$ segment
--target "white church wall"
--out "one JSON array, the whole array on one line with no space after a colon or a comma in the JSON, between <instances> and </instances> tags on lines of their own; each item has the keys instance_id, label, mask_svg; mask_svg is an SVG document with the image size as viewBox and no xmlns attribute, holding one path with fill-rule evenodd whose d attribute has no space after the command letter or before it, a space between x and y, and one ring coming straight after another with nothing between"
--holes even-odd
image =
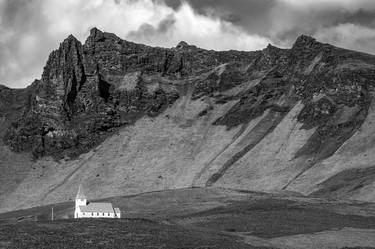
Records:
<instances>
[{"instance_id":1,"label":"white church wall","mask_svg":"<svg viewBox=\"0 0 375 249\"><path fill-rule=\"evenodd\" d=\"M81 206L86 206L87 204L87 200L85 199L76 199L75 201L76 209L80 208L78 207Z\"/></svg>"},{"instance_id":2,"label":"white church wall","mask_svg":"<svg viewBox=\"0 0 375 249\"><path fill-rule=\"evenodd\" d=\"M75 213L75 218L115 218L115 213L111 213L95 212L77 212L79 213Z\"/></svg>"}]
</instances>

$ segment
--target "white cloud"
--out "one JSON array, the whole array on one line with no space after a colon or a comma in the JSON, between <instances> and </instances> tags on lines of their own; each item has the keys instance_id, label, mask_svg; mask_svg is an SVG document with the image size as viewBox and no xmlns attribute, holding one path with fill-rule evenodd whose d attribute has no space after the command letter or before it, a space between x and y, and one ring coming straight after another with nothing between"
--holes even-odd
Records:
<instances>
[{"instance_id":1,"label":"white cloud","mask_svg":"<svg viewBox=\"0 0 375 249\"><path fill-rule=\"evenodd\" d=\"M137 1L129 0L118 1L120 2L97 0L93 1L81 0L71 0L67 1L49 0L44 3L43 8L48 26L48 30L51 35L58 33L65 36L70 33L72 33L82 40L87 36L90 28L95 26L106 31L115 33L120 36L124 36L132 30L138 29L144 22L157 23L161 21L166 15L170 14L173 10L165 5L155 3L149 0L141 0Z\"/></svg>"},{"instance_id":2,"label":"white cloud","mask_svg":"<svg viewBox=\"0 0 375 249\"><path fill-rule=\"evenodd\" d=\"M264 48L270 41L263 37L248 34L244 31L230 23L222 20L216 17L200 15L195 12L189 5L183 4L182 6L170 15L165 17L172 21L165 32L150 32L150 29L140 30L130 33L129 38L142 42L158 46L164 46L171 47L176 45L179 41L183 40L191 44L197 45L201 47L209 49L224 50L234 49L241 50L254 50ZM154 29L157 29L157 25L155 25Z\"/></svg>"},{"instance_id":3,"label":"white cloud","mask_svg":"<svg viewBox=\"0 0 375 249\"><path fill-rule=\"evenodd\" d=\"M80 40L84 40L87 35L90 28L96 26L100 29L108 32L112 32L123 38L127 38L129 33L139 30L142 25L147 24L155 28L164 20L172 16L175 20L172 26L165 33L156 33L151 36L129 36L137 42L142 42L153 45L170 47L176 45L178 41L185 40L201 47L217 49L221 50L228 49L239 49L250 50L262 48L267 44L268 40L258 36L247 35L244 31L227 22L225 22L217 18L197 14L187 3L183 4L179 9L175 10L161 2L146 0L132 1L134 0L123 0L118 2L98 0L88 2L83 0L71 1L49 0L44 6L44 13L48 13L47 17L49 25L48 30L51 35L58 33L61 39L70 32L77 36Z\"/></svg>"},{"instance_id":4,"label":"white cloud","mask_svg":"<svg viewBox=\"0 0 375 249\"><path fill-rule=\"evenodd\" d=\"M183 40L201 47L222 50L232 49L247 50L262 49L270 41L265 38L255 35L250 35L232 24L219 19L198 14L186 3L176 10L166 5L162 1L142 0L118 0L114 1L106 0L46 0L34 2L41 5L33 8L39 10L33 14L35 19L27 17L30 25L34 20L35 24L30 26L30 30L23 30L19 27L5 27L0 24L0 30L9 28L5 34L15 32L15 37L6 38L2 35L0 47L7 49L7 59L1 58L2 68L0 77L7 85L20 87L30 84L34 78L39 78L48 55L52 50L57 48L59 43L70 34L75 35L80 41L84 42L89 33L90 28L95 26L104 31L115 33L122 38L130 38L137 42L141 42L153 45L170 47L176 45L179 41ZM172 17L174 21L169 24L163 32L156 32L146 35L136 35L142 25L155 30L162 22ZM0 0L0 8L3 8L5 0ZM16 18L23 13L14 13ZM0 56L6 54L2 52ZM25 78L29 79L25 83Z\"/></svg>"}]
</instances>

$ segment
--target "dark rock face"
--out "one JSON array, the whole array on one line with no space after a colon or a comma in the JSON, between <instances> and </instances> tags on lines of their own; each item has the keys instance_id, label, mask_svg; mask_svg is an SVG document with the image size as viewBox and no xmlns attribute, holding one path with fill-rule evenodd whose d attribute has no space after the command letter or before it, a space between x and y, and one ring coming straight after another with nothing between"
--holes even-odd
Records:
<instances>
[{"instance_id":1,"label":"dark rock face","mask_svg":"<svg viewBox=\"0 0 375 249\"><path fill-rule=\"evenodd\" d=\"M34 81L30 86L25 89L11 89L7 87L0 85L0 120L3 119L2 128L0 131L0 137L2 137L6 134L8 129L11 125L16 126L18 118L24 114L30 111L32 104L33 94L35 91L36 87L39 83L39 81Z\"/></svg>"},{"instance_id":2,"label":"dark rock face","mask_svg":"<svg viewBox=\"0 0 375 249\"><path fill-rule=\"evenodd\" d=\"M69 156L73 157L89 150L120 127L132 124L144 115L157 116L170 106L182 95L187 94L182 84L193 84L192 100L209 97L218 105L233 101L238 101L226 114L215 121L212 125L224 125L230 128L247 123L269 110L279 123L286 114L298 101L302 101L305 106L298 118L303 124L303 129L317 128L315 133L304 147L299 151L297 155L313 155L317 161L330 155L359 128L366 117L369 105L369 92L374 86L374 70L365 67L359 69L355 66L360 63L375 64L375 57L338 48L317 42L312 37L300 36L291 49L280 49L269 45L265 50L252 52L228 51L219 52L201 49L182 41L173 49L155 48L122 40L113 34L103 32L95 28L91 32L84 45L71 36L61 43L60 48L50 54L41 79L25 90L12 90L4 87L0 88L0 114L9 121L2 134L4 142L16 151L32 151L35 157L50 155L57 157ZM247 84L255 84L247 89L230 94L226 92ZM209 110L205 110L199 116L205 116Z\"/></svg>"},{"instance_id":3,"label":"dark rock face","mask_svg":"<svg viewBox=\"0 0 375 249\"><path fill-rule=\"evenodd\" d=\"M168 92L160 88L151 93L147 91L145 84L141 77L144 71L153 72L162 72L164 64L163 57L159 60L161 54L166 54L160 49L153 49L123 41L111 34L104 33L94 28L84 46L71 35L61 44L59 49L51 53L44 70L41 81L37 84L36 89L30 97L30 110L21 114L19 118L8 130L4 140L17 152L32 150L35 157L47 155L52 155L56 157L67 156L73 157L92 148L119 127L134 123L140 116L147 115L154 116L161 112L178 98L177 90ZM129 55L146 59L138 59L135 63L126 61ZM151 62L147 58L147 53L155 53ZM133 85L127 89L121 85L128 84Z\"/></svg>"},{"instance_id":4,"label":"dark rock face","mask_svg":"<svg viewBox=\"0 0 375 249\"><path fill-rule=\"evenodd\" d=\"M305 102L305 107L300 114L298 118L300 122L304 123L303 129L309 129L316 127L316 131L305 146L297 154L297 156L306 155L314 155L314 160L317 161L324 159L332 155L362 124L366 118L370 102L369 91L373 90L375 83L374 78L370 78L369 75L374 75L374 70L367 69L362 74L354 65L357 63L368 63L373 65L375 61L373 56L336 48L326 44L321 44L310 38L301 37L292 48L296 50L295 58L304 57L313 62L317 58L321 61L319 66L311 67L313 63L309 65L311 72L308 76L302 75L298 77L299 82L294 84L297 96ZM303 65L300 61L299 65Z\"/></svg>"},{"instance_id":5,"label":"dark rock face","mask_svg":"<svg viewBox=\"0 0 375 249\"><path fill-rule=\"evenodd\" d=\"M239 101L227 114L216 121L215 124L220 125L225 125L229 128L231 128L241 124L247 123L253 119L263 114L265 110L270 109L274 112L287 113L290 109L289 103L281 104L278 103L282 97L286 97L290 92L290 85L280 76L278 72L272 72L263 79L260 83L249 90L241 94ZM296 102L292 100L291 102Z\"/></svg>"}]
</instances>

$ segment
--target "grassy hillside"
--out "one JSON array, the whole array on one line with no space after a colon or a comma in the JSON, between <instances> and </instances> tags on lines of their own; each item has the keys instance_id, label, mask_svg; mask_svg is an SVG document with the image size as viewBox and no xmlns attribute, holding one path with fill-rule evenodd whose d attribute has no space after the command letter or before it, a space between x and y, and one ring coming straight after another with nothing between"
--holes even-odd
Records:
<instances>
[{"instance_id":1,"label":"grassy hillside","mask_svg":"<svg viewBox=\"0 0 375 249\"><path fill-rule=\"evenodd\" d=\"M350 201L340 202L326 199L306 198L288 194L270 194L208 188L195 188L147 193L133 196L106 198L122 210L124 219L118 220L72 220L73 210L73 202L54 204L55 221L51 221L51 206L46 206L0 214L0 244L6 248L125 248L146 248L252 248L314 248L375 247L375 204Z\"/></svg>"},{"instance_id":2,"label":"grassy hillside","mask_svg":"<svg viewBox=\"0 0 375 249\"><path fill-rule=\"evenodd\" d=\"M153 248L212 248L247 249L256 248L241 242L236 242L236 239L230 236L223 236L208 231L188 229L177 226L158 223L147 220L137 219L123 219L118 221L106 220L76 220L49 222L25 223L14 225L6 225L0 226L0 245L9 248L36 248L40 249L45 248L130 248L134 249Z\"/></svg>"}]
</instances>

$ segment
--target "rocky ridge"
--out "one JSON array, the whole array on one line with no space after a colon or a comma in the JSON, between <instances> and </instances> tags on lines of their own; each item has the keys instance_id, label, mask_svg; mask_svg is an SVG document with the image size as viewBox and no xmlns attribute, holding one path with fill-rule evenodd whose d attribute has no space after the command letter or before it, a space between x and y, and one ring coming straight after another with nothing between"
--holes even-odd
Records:
<instances>
[{"instance_id":1,"label":"rocky ridge","mask_svg":"<svg viewBox=\"0 0 375 249\"><path fill-rule=\"evenodd\" d=\"M326 162L340 154L344 147L363 132L371 118L375 77L375 56L338 48L303 35L299 37L290 49L281 49L270 45L263 50L250 52L205 50L182 41L172 49L151 47L123 40L113 34L93 28L84 45L71 35L60 44L60 48L50 54L41 79L36 81L28 88L21 90L0 87L0 120L3 128L1 134L4 144L17 153L32 153L34 158L42 160L51 155L59 165L69 164L69 160L79 160L74 165L80 164L80 158L97 146L105 146L104 140L115 141L113 135L130 128L135 134L142 131L145 141L133 154L130 139L139 135L128 134L121 146L129 147L122 152L111 156L127 162L127 166L122 165L123 174L127 175L146 160L139 148L152 145L154 139L164 139L162 143L147 152L159 157L143 170L156 170L149 176L157 179L143 190L141 179L132 184L134 192L164 188L173 188L193 186L218 186L259 190L287 190L310 194L348 197L358 199L364 188L367 194L375 180L375 175L367 176L363 181L364 169L373 166L365 161L358 176L350 180L350 187L343 191L342 180L347 169L356 170L356 165L321 169ZM175 160L167 170L175 180L165 180L159 168L173 153L186 153ZM168 125L179 132L189 134L183 140L166 133ZM123 193L128 183L118 183L118 194ZM357 153L363 155L370 149L370 145ZM134 178L141 177L142 171L139 166L140 173L131 173ZM117 170L121 166L114 163L111 167ZM153 128L146 128L150 125L147 120L154 122ZM337 181L330 177L340 177ZM313 177L307 175L314 171Z\"/></svg>"}]
</instances>

